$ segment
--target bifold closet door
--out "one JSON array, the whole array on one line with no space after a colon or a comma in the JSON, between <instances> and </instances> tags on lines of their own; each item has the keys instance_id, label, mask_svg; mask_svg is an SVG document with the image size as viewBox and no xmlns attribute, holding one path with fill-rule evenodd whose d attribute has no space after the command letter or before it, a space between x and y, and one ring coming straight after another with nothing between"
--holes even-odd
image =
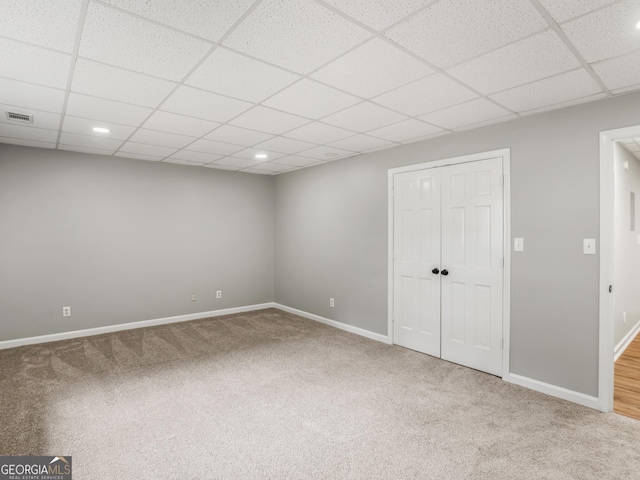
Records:
<instances>
[{"instance_id":1,"label":"bifold closet door","mask_svg":"<svg viewBox=\"0 0 640 480\"><path fill-rule=\"evenodd\" d=\"M502 375L502 283L503 235L502 160L497 158L398 174L394 178L393 336L396 344L496 375Z\"/></svg>"},{"instance_id":2,"label":"bifold closet door","mask_svg":"<svg viewBox=\"0 0 640 480\"><path fill-rule=\"evenodd\" d=\"M394 175L394 304L393 308L394 322L394 343L408 348L439 357L440 353L440 275L432 272L440 266L440 217L441 213L440 196L440 168L420 171Z\"/></svg>"},{"instance_id":3,"label":"bifold closet door","mask_svg":"<svg viewBox=\"0 0 640 480\"><path fill-rule=\"evenodd\" d=\"M443 359L496 375L502 375L502 356L503 320L502 316L503 268L503 225L502 160L499 158L449 166L442 171L442 268L448 270L448 275L441 278L442 299L441 304L442 331L441 336L441 355Z\"/></svg>"}]
</instances>

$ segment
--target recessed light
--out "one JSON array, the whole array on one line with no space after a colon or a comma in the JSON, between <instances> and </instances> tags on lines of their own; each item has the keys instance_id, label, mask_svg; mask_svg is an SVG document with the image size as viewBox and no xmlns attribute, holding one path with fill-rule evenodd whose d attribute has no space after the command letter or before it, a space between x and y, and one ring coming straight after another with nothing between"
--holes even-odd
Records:
<instances>
[{"instance_id":1,"label":"recessed light","mask_svg":"<svg viewBox=\"0 0 640 480\"><path fill-rule=\"evenodd\" d=\"M110 131L108 128L102 127L93 127L93 131L99 133L110 133Z\"/></svg>"},{"instance_id":2,"label":"recessed light","mask_svg":"<svg viewBox=\"0 0 640 480\"><path fill-rule=\"evenodd\" d=\"M264 159L268 158L268 155L266 154L256 154L254 158L257 159Z\"/></svg>"}]
</instances>

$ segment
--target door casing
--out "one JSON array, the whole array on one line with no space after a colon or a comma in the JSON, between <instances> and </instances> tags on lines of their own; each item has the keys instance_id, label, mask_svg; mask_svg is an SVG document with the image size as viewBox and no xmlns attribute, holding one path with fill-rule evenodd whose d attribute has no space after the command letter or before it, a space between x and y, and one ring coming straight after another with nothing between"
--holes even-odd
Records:
<instances>
[{"instance_id":1,"label":"door casing","mask_svg":"<svg viewBox=\"0 0 640 480\"><path fill-rule=\"evenodd\" d=\"M393 259L394 245L394 175L402 173L470 162L501 157L504 183L503 194L503 234L504 256L502 304L503 312L503 357L501 378L507 376L509 371L510 345L510 273L511 259L510 236L510 149L506 148L434 161L394 168L388 170L388 335L391 344L393 341L394 282L393 281L394 263Z\"/></svg>"}]
</instances>

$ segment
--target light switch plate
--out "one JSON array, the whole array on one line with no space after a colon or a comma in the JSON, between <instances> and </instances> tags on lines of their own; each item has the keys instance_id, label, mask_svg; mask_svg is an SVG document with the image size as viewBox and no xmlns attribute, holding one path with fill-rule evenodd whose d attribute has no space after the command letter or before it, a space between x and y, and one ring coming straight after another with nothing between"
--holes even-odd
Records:
<instances>
[{"instance_id":1,"label":"light switch plate","mask_svg":"<svg viewBox=\"0 0 640 480\"><path fill-rule=\"evenodd\" d=\"M583 253L586 254L591 254L595 255L596 253L596 240L594 239L583 239Z\"/></svg>"},{"instance_id":2,"label":"light switch plate","mask_svg":"<svg viewBox=\"0 0 640 480\"><path fill-rule=\"evenodd\" d=\"M514 251L519 252L525 251L524 250L524 239L522 238L514 238Z\"/></svg>"}]
</instances>

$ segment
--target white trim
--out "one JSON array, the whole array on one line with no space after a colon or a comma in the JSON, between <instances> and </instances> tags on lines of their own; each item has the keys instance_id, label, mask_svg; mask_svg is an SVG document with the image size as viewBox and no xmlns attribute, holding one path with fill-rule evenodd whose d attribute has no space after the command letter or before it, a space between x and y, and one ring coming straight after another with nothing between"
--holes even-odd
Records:
<instances>
[{"instance_id":1,"label":"white trim","mask_svg":"<svg viewBox=\"0 0 640 480\"><path fill-rule=\"evenodd\" d=\"M504 237L503 254L504 258L503 279L503 347L502 376L508 375L510 364L510 318L511 252L510 244L511 232L511 222L510 211L511 199L510 148L496 150L461 156L435 161L388 169L388 336L389 343L393 345L393 302L394 298L393 285L393 253L394 249L393 238L394 196L394 175L408 172L496 158L502 157L502 172L504 180L503 197L503 225Z\"/></svg>"},{"instance_id":2,"label":"white trim","mask_svg":"<svg viewBox=\"0 0 640 480\"><path fill-rule=\"evenodd\" d=\"M640 320L636 324L623 338L614 348L614 362L616 362L626 349L632 342L640 332Z\"/></svg>"},{"instance_id":3,"label":"white trim","mask_svg":"<svg viewBox=\"0 0 640 480\"><path fill-rule=\"evenodd\" d=\"M609 413L613 408L614 380L614 348L613 297L608 290L613 283L614 239L614 177L613 173L614 159L614 142L621 139L640 136L640 126L635 126L600 132L600 264L599 293L599 367L598 384L599 410Z\"/></svg>"},{"instance_id":4,"label":"white trim","mask_svg":"<svg viewBox=\"0 0 640 480\"><path fill-rule=\"evenodd\" d=\"M599 409L600 403L598 398L592 396L577 392L519 375L515 374L508 374L502 378L508 382L542 393L569 401L594 409Z\"/></svg>"},{"instance_id":5,"label":"white trim","mask_svg":"<svg viewBox=\"0 0 640 480\"><path fill-rule=\"evenodd\" d=\"M357 327L323 317L287 306L275 303L273 307L289 313L290 313L312 320L340 329L352 333L374 340L387 344L391 344L390 337Z\"/></svg>"},{"instance_id":6,"label":"white trim","mask_svg":"<svg viewBox=\"0 0 640 480\"><path fill-rule=\"evenodd\" d=\"M120 331L188 321L258 310L277 307L274 302L210 311L141 321L86 329L39 336L25 338L5 341L0 341L0 350L27 345L43 343L76 338Z\"/></svg>"}]
</instances>

